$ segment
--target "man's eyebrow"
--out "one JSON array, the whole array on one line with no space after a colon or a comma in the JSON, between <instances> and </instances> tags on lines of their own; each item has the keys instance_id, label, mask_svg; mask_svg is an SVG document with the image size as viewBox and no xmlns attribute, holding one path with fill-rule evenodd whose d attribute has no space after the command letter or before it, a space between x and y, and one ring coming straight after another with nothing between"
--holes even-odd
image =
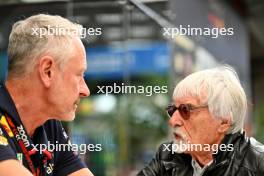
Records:
<instances>
[{"instance_id":1,"label":"man's eyebrow","mask_svg":"<svg viewBox=\"0 0 264 176\"><path fill-rule=\"evenodd\" d=\"M82 68L82 71L85 72L87 70L87 66L86 66Z\"/></svg>"},{"instance_id":2,"label":"man's eyebrow","mask_svg":"<svg viewBox=\"0 0 264 176\"><path fill-rule=\"evenodd\" d=\"M82 71L85 70L83 71L87 70L87 64L83 64L82 66L81 64L80 70Z\"/></svg>"},{"instance_id":3,"label":"man's eyebrow","mask_svg":"<svg viewBox=\"0 0 264 176\"><path fill-rule=\"evenodd\" d=\"M87 70L87 62L86 61L83 68L85 69L83 70Z\"/></svg>"},{"instance_id":4,"label":"man's eyebrow","mask_svg":"<svg viewBox=\"0 0 264 176\"><path fill-rule=\"evenodd\" d=\"M84 74L86 71L86 69L82 68L84 69L80 69L79 72L80 73Z\"/></svg>"}]
</instances>

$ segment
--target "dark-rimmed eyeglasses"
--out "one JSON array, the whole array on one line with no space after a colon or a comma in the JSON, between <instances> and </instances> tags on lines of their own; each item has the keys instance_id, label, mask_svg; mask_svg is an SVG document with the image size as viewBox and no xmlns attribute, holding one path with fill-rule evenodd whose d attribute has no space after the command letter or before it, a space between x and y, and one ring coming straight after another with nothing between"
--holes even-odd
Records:
<instances>
[{"instance_id":1,"label":"dark-rimmed eyeglasses","mask_svg":"<svg viewBox=\"0 0 264 176\"><path fill-rule=\"evenodd\" d=\"M168 116L171 118L175 112L176 111L178 110L180 115L181 115L182 118L186 120L190 118L190 115L191 111L195 110L196 109L204 108L208 107L208 105L196 106L195 106L191 104L181 104L177 107L173 104L169 104L167 108L166 109Z\"/></svg>"}]
</instances>

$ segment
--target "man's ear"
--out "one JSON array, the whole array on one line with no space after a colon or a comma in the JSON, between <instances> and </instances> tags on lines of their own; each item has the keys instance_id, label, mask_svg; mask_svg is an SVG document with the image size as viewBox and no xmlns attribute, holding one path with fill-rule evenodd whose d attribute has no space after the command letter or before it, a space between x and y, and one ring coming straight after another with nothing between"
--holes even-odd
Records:
<instances>
[{"instance_id":1,"label":"man's ear","mask_svg":"<svg viewBox=\"0 0 264 176\"><path fill-rule=\"evenodd\" d=\"M55 62L53 57L45 55L46 56L41 57L39 61L38 69L41 80L45 87L50 87L51 81L53 77L55 69Z\"/></svg>"},{"instance_id":2,"label":"man's ear","mask_svg":"<svg viewBox=\"0 0 264 176\"><path fill-rule=\"evenodd\" d=\"M230 118L223 118L222 120L221 118L220 126L218 128L218 132L221 133L225 134L229 129L231 126L231 122Z\"/></svg>"}]
</instances>

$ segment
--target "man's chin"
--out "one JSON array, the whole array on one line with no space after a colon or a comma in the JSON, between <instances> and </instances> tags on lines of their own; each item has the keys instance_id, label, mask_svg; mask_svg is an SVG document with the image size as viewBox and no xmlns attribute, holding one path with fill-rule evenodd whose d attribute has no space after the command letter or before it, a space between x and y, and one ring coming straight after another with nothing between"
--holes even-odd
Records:
<instances>
[{"instance_id":1,"label":"man's chin","mask_svg":"<svg viewBox=\"0 0 264 176\"><path fill-rule=\"evenodd\" d=\"M73 121L75 118L75 114L71 116L68 118L64 120L66 121Z\"/></svg>"},{"instance_id":2,"label":"man's chin","mask_svg":"<svg viewBox=\"0 0 264 176\"><path fill-rule=\"evenodd\" d=\"M176 153L187 153L187 148L186 148L188 145L188 143L183 140L175 139L173 141L173 152Z\"/></svg>"},{"instance_id":3,"label":"man's chin","mask_svg":"<svg viewBox=\"0 0 264 176\"><path fill-rule=\"evenodd\" d=\"M74 114L70 113L72 114L68 114L64 116L62 116L56 119L58 120L68 122L73 121L75 118L75 112Z\"/></svg>"}]
</instances>

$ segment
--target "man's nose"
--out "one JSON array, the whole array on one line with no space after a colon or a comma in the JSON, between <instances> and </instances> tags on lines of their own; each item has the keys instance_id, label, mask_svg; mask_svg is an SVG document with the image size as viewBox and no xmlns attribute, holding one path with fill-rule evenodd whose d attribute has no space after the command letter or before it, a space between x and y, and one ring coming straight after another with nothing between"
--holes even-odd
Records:
<instances>
[{"instance_id":1,"label":"man's nose","mask_svg":"<svg viewBox=\"0 0 264 176\"><path fill-rule=\"evenodd\" d=\"M175 111L171 118L169 120L169 125L172 127L178 127L183 125L183 121L181 116L178 111Z\"/></svg>"},{"instance_id":2,"label":"man's nose","mask_svg":"<svg viewBox=\"0 0 264 176\"><path fill-rule=\"evenodd\" d=\"M87 85L84 80L85 79L82 79L80 87L80 97L88 97L90 95L90 91Z\"/></svg>"}]
</instances>

